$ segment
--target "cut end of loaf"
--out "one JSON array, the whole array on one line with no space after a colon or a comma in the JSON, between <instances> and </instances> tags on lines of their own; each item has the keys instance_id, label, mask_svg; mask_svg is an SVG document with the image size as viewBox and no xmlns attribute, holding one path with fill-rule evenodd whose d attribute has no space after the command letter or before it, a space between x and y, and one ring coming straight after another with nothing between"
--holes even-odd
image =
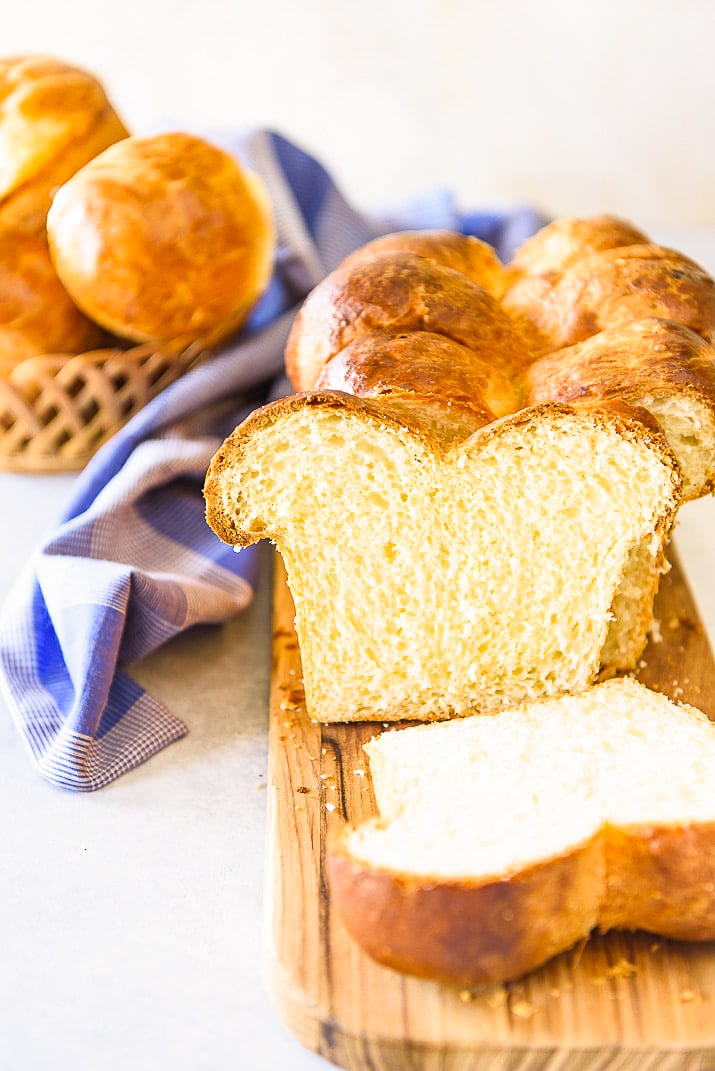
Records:
<instances>
[{"instance_id":1,"label":"cut end of loaf","mask_svg":"<svg viewBox=\"0 0 715 1071\"><path fill-rule=\"evenodd\" d=\"M244 544L266 536L275 541L283 556L294 601L309 713L322 721L413 718L438 719L498 708L513 702L585 688L596 676L609 625L611 605L633 550L639 545L650 562L658 563L680 492L677 468L662 439L634 421L597 411L550 405L535 407L495 423L448 449L421 428L389 414L375 402L327 391L296 397L269 406L239 429L214 459L206 485L209 522L226 541Z\"/></svg>"},{"instance_id":2,"label":"cut end of loaf","mask_svg":"<svg viewBox=\"0 0 715 1071\"><path fill-rule=\"evenodd\" d=\"M609 401L620 400L645 409L658 421L681 466L684 481L683 496L686 500L708 493L715 480L715 354L710 344L683 325L654 316L639 321L603 331L577 345L551 353L534 363L527 371L528 399L533 404L549 400L567 403L584 400Z\"/></svg>"},{"instance_id":3,"label":"cut end of loaf","mask_svg":"<svg viewBox=\"0 0 715 1071\"><path fill-rule=\"evenodd\" d=\"M598 928L646 929L681 940L715 939L715 797L710 776L715 758L715 729L700 711L677 705L628 678L606 682L578 695L523 705L496 715L388 732L366 745L380 818L342 829L330 844L329 861L332 894L350 931L372 956L403 971L460 983L505 981L537 966Z\"/></svg>"}]
</instances>

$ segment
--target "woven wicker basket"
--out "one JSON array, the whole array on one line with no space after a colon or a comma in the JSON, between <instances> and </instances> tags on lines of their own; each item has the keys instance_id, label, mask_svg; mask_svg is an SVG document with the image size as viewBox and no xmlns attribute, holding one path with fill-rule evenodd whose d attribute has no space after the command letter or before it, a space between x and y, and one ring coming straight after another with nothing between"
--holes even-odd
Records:
<instances>
[{"instance_id":1,"label":"woven wicker basket","mask_svg":"<svg viewBox=\"0 0 715 1071\"><path fill-rule=\"evenodd\" d=\"M205 352L199 345L187 348L167 347L157 351L156 344L144 344L127 350L115 349L98 350L74 356L46 355L25 359L6 376L0 376L0 469L27 472L73 471L83 467L96 450L152 398L205 357Z\"/></svg>"}]
</instances>

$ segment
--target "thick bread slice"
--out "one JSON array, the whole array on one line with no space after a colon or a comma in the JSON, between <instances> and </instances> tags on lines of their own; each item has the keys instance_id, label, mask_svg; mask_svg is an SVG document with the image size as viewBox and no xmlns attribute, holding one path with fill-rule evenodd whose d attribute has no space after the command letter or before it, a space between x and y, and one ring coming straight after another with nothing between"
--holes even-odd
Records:
<instances>
[{"instance_id":1,"label":"thick bread slice","mask_svg":"<svg viewBox=\"0 0 715 1071\"><path fill-rule=\"evenodd\" d=\"M481 716L386 733L366 745L380 818L341 828L328 847L328 868L332 898L354 938L377 960L406 972L463 984L498 982L515 978L587 936L593 928L645 929L681 940L715 940L715 727L698 710L677 705L628 678L606 682L578 695L526 704L490 717Z\"/></svg>"},{"instance_id":2,"label":"thick bread slice","mask_svg":"<svg viewBox=\"0 0 715 1071\"><path fill-rule=\"evenodd\" d=\"M434 428L393 414L378 402L328 390L291 397L259 410L238 428L214 457L205 483L209 523L224 541L244 546L266 536L275 541L283 556L295 605L308 711L319 721L416 718L440 719L587 687L598 671L616 592L637 547L653 573L662 565L663 548L679 498L680 474L662 435L616 412L549 404L531 408L494 422L459 443L437 439Z\"/></svg>"}]
</instances>

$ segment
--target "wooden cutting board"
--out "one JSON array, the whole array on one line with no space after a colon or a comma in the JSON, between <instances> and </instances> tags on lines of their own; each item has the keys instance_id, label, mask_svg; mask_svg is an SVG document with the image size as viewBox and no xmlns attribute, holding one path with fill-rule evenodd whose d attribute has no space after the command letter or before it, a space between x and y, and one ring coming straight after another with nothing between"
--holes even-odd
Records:
<instances>
[{"instance_id":1,"label":"wooden cutting board","mask_svg":"<svg viewBox=\"0 0 715 1071\"><path fill-rule=\"evenodd\" d=\"M281 562L276 561L273 663L269 757L269 808L267 902L267 960L269 989L282 1019L303 1044L339 1066L362 1071L618 1071L715 1071L715 944L676 944L644 933L596 935L516 983L471 991L410 978L373 963L352 941L332 907L324 866L324 850L329 824L374 814L375 804L362 745L381 726L373 724L322 725L309 721L303 701L300 659L293 623L293 608ZM676 561L663 581L654 613L661 631L645 652L639 676L643 683L698 706L715 720L715 662L680 567Z\"/></svg>"}]
</instances>

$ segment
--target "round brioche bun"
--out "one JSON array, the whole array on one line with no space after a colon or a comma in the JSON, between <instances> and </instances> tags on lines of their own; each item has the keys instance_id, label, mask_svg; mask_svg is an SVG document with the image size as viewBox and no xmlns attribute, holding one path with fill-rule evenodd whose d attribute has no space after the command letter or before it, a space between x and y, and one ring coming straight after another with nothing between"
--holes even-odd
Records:
<instances>
[{"instance_id":1,"label":"round brioche bun","mask_svg":"<svg viewBox=\"0 0 715 1071\"><path fill-rule=\"evenodd\" d=\"M109 102L101 83L89 73L47 56L31 55L0 59L0 222L42 231L53 192L87 162L110 145L127 136L127 130Z\"/></svg>"},{"instance_id":2,"label":"round brioche bun","mask_svg":"<svg viewBox=\"0 0 715 1071\"><path fill-rule=\"evenodd\" d=\"M95 348L101 344L103 335L99 328L84 316L74 304L60 282L53 267L45 239L20 227L0 226L0 364L3 371L11 368L26 358L48 353L76 353Z\"/></svg>"},{"instance_id":3,"label":"round brioche bun","mask_svg":"<svg viewBox=\"0 0 715 1071\"><path fill-rule=\"evenodd\" d=\"M259 177L243 170L233 157L198 137L182 133L168 133L153 137L131 137L115 144L85 166L56 193L47 221L50 248L57 272L73 299L91 318L118 335L137 341L199 340L212 345L237 330L268 283L273 263L274 233L267 191Z\"/></svg>"}]
</instances>

